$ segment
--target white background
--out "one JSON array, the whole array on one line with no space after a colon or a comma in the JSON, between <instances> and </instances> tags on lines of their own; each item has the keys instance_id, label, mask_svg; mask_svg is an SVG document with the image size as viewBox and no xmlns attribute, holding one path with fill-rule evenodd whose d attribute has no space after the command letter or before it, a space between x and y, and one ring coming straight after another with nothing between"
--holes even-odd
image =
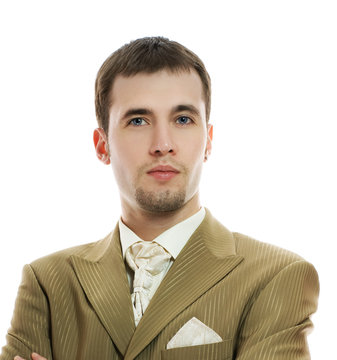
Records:
<instances>
[{"instance_id":1,"label":"white background","mask_svg":"<svg viewBox=\"0 0 337 360\"><path fill-rule=\"evenodd\" d=\"M313 360L334 357L336 309L336 186L337 55L336 51L337 25L336 2L323 0L241 1L210 1L199 3L192 1L81 1L11 0L0 4L1 61L0 68L0 146L1 166L0 207L0 276L1 286L0 309L0 345L4 344L21 275L22 266L43 255L74 245L93 241L102 237L112 229L119 216L119 198L110 167L104 166L96 160L92 139L92 131L96 125L93 100L95 75L100 65L111 52L130 40L149 35L162 35L178 41L195 51L205 63L213 79L213 104L211 120L214 125L214 143L212 156L205 166L201 190L204 205L228 228L297 252L315 265L320 275L321 291L318 311L314 317L315 329L309 340Z\"/></svg>"}]
</instances>

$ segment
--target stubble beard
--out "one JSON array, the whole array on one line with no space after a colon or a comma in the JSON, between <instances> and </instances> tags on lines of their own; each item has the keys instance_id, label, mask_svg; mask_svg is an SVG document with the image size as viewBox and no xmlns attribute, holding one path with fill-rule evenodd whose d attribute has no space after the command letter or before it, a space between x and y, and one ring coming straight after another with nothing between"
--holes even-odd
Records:
<instances>
[{"instance_id":1,"label":"stubble beard","mask_svg":"<svg viewBox=\"0 0 337 360\"><path fill-rule=\"evenodd\" d=\"M136 200L139 206L144 210L150 212L158 213L170 212L175 211L179 209L184 205L186 196L186 191L182 190L174 192L168 190L160 192L149 191L145 191L142 187L136 188Z\"/></svg>"}]
</instances>

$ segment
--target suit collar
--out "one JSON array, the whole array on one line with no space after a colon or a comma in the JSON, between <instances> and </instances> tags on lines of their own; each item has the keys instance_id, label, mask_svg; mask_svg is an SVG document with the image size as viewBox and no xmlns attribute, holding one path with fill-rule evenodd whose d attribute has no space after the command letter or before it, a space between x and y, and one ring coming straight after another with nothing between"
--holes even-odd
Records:
<instances>
[{"instance_id":1,"label":"suit collar","mask_svg":"<svg viewBox=\"0 0 337 360\"><path fill-rule=\"evenodd\" d=\"M211 215L210 211L206 208L206 215L204 221L200 227L200 234L207 250L214 256L219 259L228 257L236 255L236 247L235 240L232 233Z\"/></svg>"},{"instance_id":2,"label":"suit collar","mask_svg":"<svg viewBox=\"0 0 337 360\"><path fill-rule=\"evenodd\" d=\"M159 287L148 307L135 331L125 355L125 359L133 359L159 334L161 330L181 312L195 301L202 295L231 272L244 258L236 254L234 237L230 231L213 218L207 209L205 219L189 240L177 258Z\"/></svg>"}]
</instances>

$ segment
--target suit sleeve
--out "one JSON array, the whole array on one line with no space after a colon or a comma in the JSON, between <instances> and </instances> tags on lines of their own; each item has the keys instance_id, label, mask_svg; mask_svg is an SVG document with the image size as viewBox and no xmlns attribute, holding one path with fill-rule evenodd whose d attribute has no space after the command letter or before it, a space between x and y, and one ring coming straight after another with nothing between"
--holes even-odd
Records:
<instances>
[{"instance_id":1,"label":"suit sleeve","mask_svg":"<svg viewBox=\"0 0 337 360\"><path fill-rule=\"evenodd\" d=\"M31 359L31 353L36 352L50 360L52 360L50 336L50 321L48 301L31 267L32 266L26 265L23 270L22 282L19 288L10 329L9 329L6 337L7 343L3 348L0 356L0 360L13 360L14 356L18 355L26 359Z\"/></svg>"},{"instance_id":2,"label":"suit sleeve","mask_svg":"<svg viewBox=\"0 0 337 360\"><path fill-rule=\"evenodd\" d=\"M307 334L312 330L312 323L309 316L316 311L319 289L319 285L317 273L312 265L304 261L297 261L287 266L275 276L259 294L253 302L249 311L243 322L240 332L235 360L309 360L310 356L307 341Z\"/></svg>"}]
</instances>

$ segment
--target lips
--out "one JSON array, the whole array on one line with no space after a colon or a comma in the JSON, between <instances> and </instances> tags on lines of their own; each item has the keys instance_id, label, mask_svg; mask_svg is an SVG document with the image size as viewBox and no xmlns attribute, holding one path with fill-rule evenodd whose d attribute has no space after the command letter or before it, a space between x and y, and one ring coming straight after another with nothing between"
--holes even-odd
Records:
<instances>
[{"instance_id":1,"label":"lips","mask_svg":"<svg viewBox=\"0 0 337 360\"><path fill-rule=\"evenodd\" d=\"M180 173L179 170L178 170L173 167L169 165L160 165L150 169L147 173L147 174L157 179L158 180L167 180L171 179Z\"/></svg>"}]
</instances>

